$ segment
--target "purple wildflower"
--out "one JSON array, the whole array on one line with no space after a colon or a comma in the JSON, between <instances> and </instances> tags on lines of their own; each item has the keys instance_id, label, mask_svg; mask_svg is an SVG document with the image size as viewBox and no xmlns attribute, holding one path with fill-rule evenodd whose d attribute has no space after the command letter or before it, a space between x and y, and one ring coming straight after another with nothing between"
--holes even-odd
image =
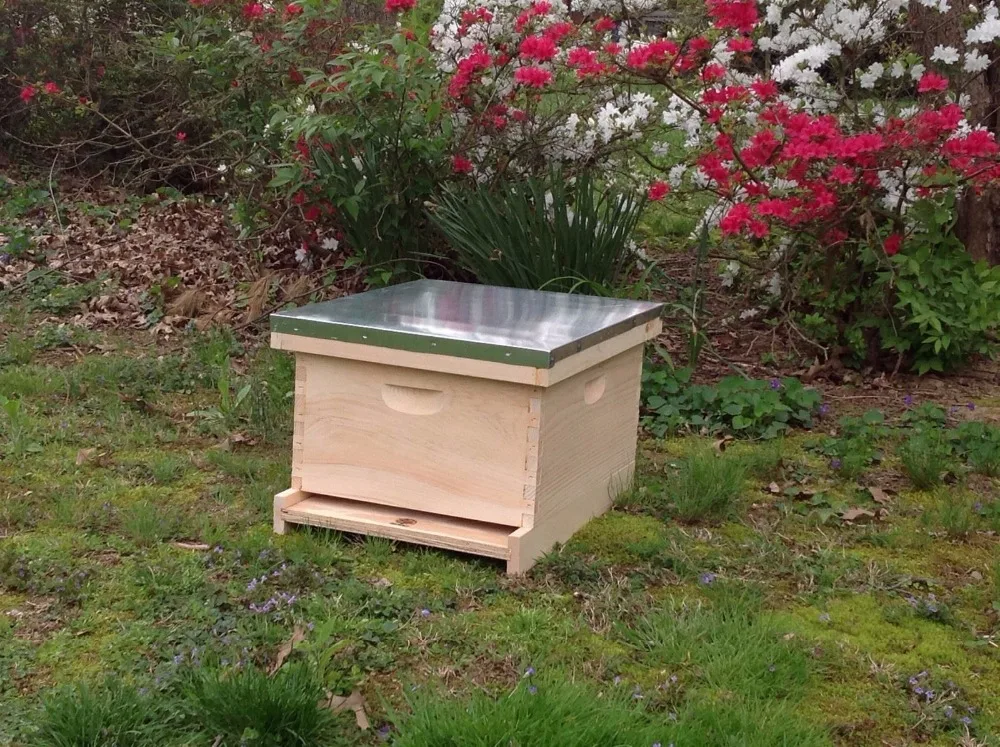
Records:
<instances>
[{"instance_id":1,"label":"purple wildflower","mask_svg":"<svg viewBox=\"0 0 1000 747\"><path fill-rule=\"evenodd\" d=\"M914 398L912 394L906 394L903 399L904 405L908 407L912 406L914 402Z\"/></svg>"},{"instance_id":2,"label":"purple wildflower","mask_svg":"<svg viewBox=\"0 0 1000 747\"><path fill-rule=\"evenodd\" d=\"M782 386L780 380L776 378L772 378L769 383L770 388L775 391L779 390Z\"/></svg>"},{"instance_id":3,"label":"purple wildflower","mask_svg":"<svg viewBox=\"0 0 1000 747\"><path fill-rule=\"evenodd\" d=\"M966 404L966 408L970 411L974 411L976 408L976 406L974 402L969 402Z\"/></svg>"},{"instance_id":4,"label":"purple wildflower","mask_svg":"<svg viewBox=\"0 0 1000 747\"><path fill-rule=\"evenodd\" d=\"M949 705L943 709L943 713L946 718L950 719L954 716L954 711L953 707Z\"/></svg>"},{"instance_id":5,"label":"purple wildflower","mask_svg":"<svg viewBox=\"0 0 1000 747\"><path fill-rule=\"evenodd\" d=\"M388 741L391 735L391 727L387 724L379 728L377 732L377 735L380 741Z\"/></svg>"},{"instance_id":6,"label":"purple wildflower","mask_svg":"<svg viewBox=\"0 0 1000 747\"><path fill-rule=\"evenodd\" d=\"M537 687L534 685L530 685L528 688L528 692L534 696L537 692Z\"/></svg>"},{"instance_id":7,"label":"purple wildflower","mask_svg":"<svg viewBox=\"0 0 1000 747\"><path fill-rule=\"evenodd\" d=\"M429 609L425 608L420 610L420 615L425 618L426 618L430 617L431 613Z\"/></svg>"},{"instance_id":8,"label":"purple wildflower","mask_svg":"<svg viewBox=\"0 0 1000 747\"><path fill-rule=\"evenodd\" d=\"M699 575L699 582L704 585L709 585L715 581L717 577L713 572L705 571Z\"/></svg>"},{"instance_id":9,"label":"purple wildflower","mask_svg":"<svg viewBox=\"0 0 1000 747\"><path fill-rule=\"evenodd\" d=\"M842 466L842 462L840 458L832 458L830 464L831 469L835 470L839 470Z\"/></svg>"},{"instance_id":10,"label":"purple wildflower","mask_svg":"<svg viewBox=\"0 0 1000 747\"><path fill-rule=\"evenodd\" d=\"M830 405L824 402L819 405L818 411L821 416L824 416L829 413L830 409Z\"/></svg>"},{"instance_id":11,"label":"purple wildflower","mask_svg":"<svg viewBox=\"0 0 1000 747\"><path fill-rule=\"evenodd\" d=\"M971 724L972 723L972 719L968 716L964 716L960 718L961 723L962 723L967 726Z\"/></svg>"},{"instance_id":12,"label":"purple wildflower","mask_svg":"<svg viewBox=\"0 0 1000 747\"><path fill-rule=\"evenodd\" d=\"M536 671L534 667L533 666L529 666L525 671L523 676L526 677L530 677L535 675Z\"/></svg>"}]
</instances>

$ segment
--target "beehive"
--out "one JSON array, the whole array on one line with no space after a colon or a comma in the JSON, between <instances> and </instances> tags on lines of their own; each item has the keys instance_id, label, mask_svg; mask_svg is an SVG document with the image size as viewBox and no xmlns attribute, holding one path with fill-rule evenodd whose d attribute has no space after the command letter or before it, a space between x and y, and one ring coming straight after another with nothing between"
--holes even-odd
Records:
<instances>
[{"instance_id":1,"label":"beehive","mask_svg":"<svg viewBox=\"0 0 1000 747\"><path fill-rule=\"evenodd\" d=\"M630 484L634 468L643 345L660 331L660 304L425 280L364 293L272 315L272 347L297 355L291 488L275 496L274 529L281 534L289 523L321 526L505 559L509 573L523 572L558 542L565 542L584 522L608 509L617 492Z\"/></svg>"}]
</instances>

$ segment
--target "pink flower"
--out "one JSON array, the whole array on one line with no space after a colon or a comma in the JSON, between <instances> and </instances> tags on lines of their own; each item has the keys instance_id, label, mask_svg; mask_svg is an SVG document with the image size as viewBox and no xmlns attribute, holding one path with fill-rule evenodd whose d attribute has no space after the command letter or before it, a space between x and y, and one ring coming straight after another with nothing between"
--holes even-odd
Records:
<instances>
[{"instance_id":1,"label":"pink flower","mask_svg":"<svg viewBox=\"0 0 1000 747\"><path fill-rule=\"evenodd\" d=\"M665 181L655 181L648 186L647 196L650 201L658 201L663 199L670 191L670 187Z\"/></svg>"},{"instance_id":2,"label":"pink flower","mask_svg":"<svg viewBox=\"0 0 1000 747\"><path fill-rule=\"evenodd\" d=\"M249 2L242 6L242 16L248 21L252 21L261 18L265 13L265 8L263 4L258 2Z\"/></svg>"},{"instance_id":3,"label":"pink flower","mask_svg":"<svg viewBox=\"0 0 1000 747\"><path fill-rule=\"evenodd\" d=\"M614 20L608 16L604 16L596 21L593 25L594 32L602 33L609 32L615 29L616 24Z\"/></svg>"},{"instance_id":4,"label":"pink flower","mask_svg":"<svg viewBox=\"0 0 1000 747\"><path fill-rule=\"evenodd\" d=\"M19 95L21 100L25 103L29 103L37 94L37 90L34 86L30 85L25 85L21 90Z\"/></svg>"},{"instance_id":5,"label":"pink flower","mask_svg":"<svg viewBox=\"0 0 1000 747\"><path fill-rule=\"evenodd\" d=\"M398 13L408 11L415 7L416 4L416 0L386 0L385 7L386 11L393 13Z\"/></svg>"},{"instance_id":6,"label":"pink flower","mask_svg":"<svg viewBox=\"0 0 1000 747\"><path fill-rule=\"evenodd\" d=\"M457 154L452 157L452 169L457 174L467 174L472 172L474 168L473 163L468 158Z\"/></svg>"},{"instance_id":7,"label":"pink flower","mask_svg":"<svg viewBox=\"0 0 1000 747\"><path fill-rule=\"evenodd\" d=\"M576 25L567 21L562 21L551 24L542 31L543 36L557 43L571 34L576 30Z\"/></svg>"},{"instance_id":8,"label":"pink flower","mask_svg":"<svg viewBox=\"0 0 1000 747\"><path fill-rule=\"evenodd\" d=\"M548 61L554 58L558 51L555 42L550 38L546 36L542 36L532 35L525 38L521 43L519 50L519 54L522 59L527 59L542 62Z\"/></svg>"},{"instance_id":9,"label":"pink flower","mask_svg":"<svg viewBox=\"0 0 1000 747\"><path fill-rule=\"evenodd\" d=\"M535 88L543 88L551 82L553 77L551 72L539 67L528 66L518 68L515 74L515 81L520 84Z\"/></svg>"},{"instance_id":10,"label":"pink flower","mask_svg":"<svg viewBox=\"0 0 1000 747\"><path fill-rule=\"evenodd\" d=\"M288 3L285 7L285 13L286 17L293 17L299 15L303 12L303 7L296 3Z\"/></svg>"},{"instance_id":11,"label":"pink flower","mask_svg":"<svg viewBox=\"0 0 1000 747\"><path fill-rule=\"evenodd\" d=\"M61 89L55 82L49 81L44 84L43 88L45 92L50 95L56 95L60 93Z\"/></svg>"},{"instance_id":12,"label":"pink flower","mask_svg":"<svg viewBox=\"0 0 1000 747\"><path fill-rule=\"evenodd\" d=\"M887 237L883 245L883 248L887 256L895 256L900 250L903 239L902 235L898 233L894 233Z\"/></svg>"},{"instance_id":13,"label":"pink flower","mask_svg":"<svg viewBox=\"0 0 1000 747\"><path fill-rule=\"evenodd\" d=\"M732 28L744 33L749 33L756 26L758 19L758 10L755 0L706 0L709 15L714 19L714 27L722 29Z\"/></svg>"},{"instance_id":14,"label":"pink flower","mask_svg":"<svg viewBox=\"0 0 1000 747\"><path fill-rule=\"evenodd\" d=\"M917 86L918 93L923 93L935 91L943 91L947 90L949 83L948 79L944 76L933 72L925 72L921 78Z\"/></svg>"},{"instance_id":15,"label":"pink flower","mask_svg":"<svg viewBox=\"0 0 1000 747\"><path fill-rule=\"evenodd\" d=\"M321 214L320 208L316 205L310 205L303 210L303 219L307 222L316 222L319 218Z\"/></svg>"},{"instance_id":16,"label":"pink flower","mask_svg":"<svg viewBox=\"0 0 1000 747\"><path fill-rule=\"evenodd\" d=\"M751 52L753 49L753 41L748 37L737 37L729 40L727 47L730 51L737 52Z\"/></svg>"},{"instance_id":17,"label":"pink flower","mask_svg":"<svg viewBox=\"0 0 1000 747\"><path fill-rule=\"evenodd\" d=\"M175 136L178 142L184 142L187 137L187 133L183 131L178 131Z\"/></svg>"}]
</instances>

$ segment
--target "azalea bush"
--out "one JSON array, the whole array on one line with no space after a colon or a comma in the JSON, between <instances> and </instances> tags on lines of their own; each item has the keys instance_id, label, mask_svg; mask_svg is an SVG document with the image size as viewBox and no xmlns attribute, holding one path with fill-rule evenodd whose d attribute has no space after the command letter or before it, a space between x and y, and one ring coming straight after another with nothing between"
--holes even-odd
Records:
<instances>
[{"instance_id":1,"label":"azalea bush","mask_svg":"<svg viewBox=\"0 0 1000 747\"><path fill-rule=\"evenodd\" d=\"M970 91L990 63L993 41L1000 36L1000 13L993 3L964 17L951 11L946 0L924 0L922 11L968 25L963 48L939 45L925 61L908 49L907 4L898 0L806 6L774 0L761 7L753 0L707 0L705 24L654 38L646 34L642 19L645 2L622 7L598 0L569 8L558 2L507 3L448 0L431 36L458 124L455 161L482 180L537 170L553 160L588 168L599 165L609 180L629 182L656 201L670 192L709 193L716 199L700 220L720 233L734 253L730 276L746 265L758 268L754 280L769 307L787 312L792 320L822 321L827 339L816 342L828 355L841 345L854 357L879 362L884 352L922 369L947 367L983 347L997 320L988 313L969 323L951 313L974 298L990 298L996 281L983 266L967 272L971 284L913 283L912 260L920 255L929 227L915 216L914 205L949 210L957 196L995 184L999 175L994 134L976 125ZM943 331L946 316L953 332Z\"/></svg>"}]
</instances>

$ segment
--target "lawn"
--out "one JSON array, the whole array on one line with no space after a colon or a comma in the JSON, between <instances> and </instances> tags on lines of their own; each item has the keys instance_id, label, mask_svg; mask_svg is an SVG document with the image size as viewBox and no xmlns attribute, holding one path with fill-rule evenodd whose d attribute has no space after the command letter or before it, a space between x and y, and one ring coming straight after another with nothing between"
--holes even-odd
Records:
<instances>
[{"instance_id":1,"label":"lawn","mask_svg":"<svg viewBox=\"0 0 1000 747\"><path fill-rule=\"evenodd\" d=\"M993 640L1000 589L999 529L994 462L933 450L950 431L914 406L919 437L868 417L827 440L836 411L819 427L774 440L718 445L703 437L643 438L637 482L610 513L595 520L523 578L507 578L500 562L307 528L278 537L271 532L271 496L288 486L292 361L224 334L187 332L164 344L146 333L84 331L43 319L27 299L8 304L0 322L0 500L0 744L145 744L654 745L1000 744L1000 656ZM940 472L919 470L940 457Z\"/></svg>"}]
</instances>

